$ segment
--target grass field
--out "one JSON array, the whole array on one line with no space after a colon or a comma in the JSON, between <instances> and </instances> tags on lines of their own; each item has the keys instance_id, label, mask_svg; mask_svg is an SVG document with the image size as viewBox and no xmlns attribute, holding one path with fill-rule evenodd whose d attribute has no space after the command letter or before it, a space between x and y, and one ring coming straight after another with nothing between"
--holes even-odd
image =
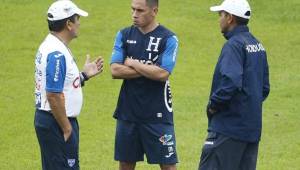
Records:
<instances>
[{"instance_id":1,"label":"grass field","mask_svg":"<svg viewBox=\"0 0 300 170\"><path fill-rule=\"evenodd\" d=\"M39 149L33 126L34 110L34 79L34 59L37 48L48 32L46 22L46 12L49 5L54 0L0 0L0 63L0 127L0 170L35 170L40 169L41 165ZM250 0L253 12L250 29L261 41L267 49L270 69L271 94L264 104L263 119L263 133L259 151L258 170L300 170L300 74L299 68L300 60L299 52L300 48L300 0L281 1L273 0ZM210 6L219 3L219 0L166 0L160 2L159 22L177 33L180 43L179 53L176 67L171 78L175 116L175 124L179 159L178 170L193 170L197 169L201 148L206 135L207 122L205 110L210 89L212 73L222 46L225 41L220 33L218 23L218 15L208 11ZM119 29L131 24L130 13L130 1L106 0L75 0L77 4L90 13L90 17L81 19L81 28L79 38L73 41L70 46L80 67L84 64L86 52L94 56L101 54L105 59L105 69L102 75L88 83L84 89L84 106L79 118L80 126L80 162L82 170L116 170L118 166L113 157L115 121L112 117L119 91L121 80L111 80L109 68L109 61L115 35ZM139 163L136 170L158 170L158 166Z\"/></svg>"}]
</instances>

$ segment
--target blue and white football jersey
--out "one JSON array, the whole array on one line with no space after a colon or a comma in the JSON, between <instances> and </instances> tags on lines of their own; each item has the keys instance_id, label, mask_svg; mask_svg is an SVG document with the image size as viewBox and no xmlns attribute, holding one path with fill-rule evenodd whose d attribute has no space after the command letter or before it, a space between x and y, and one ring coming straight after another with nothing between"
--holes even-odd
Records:
<instances>
[{"instance_id":1,"label":"blue and white football jersey","mask_svg":"<svg viewBox=\"0 0 300 170\"><path fill-rule=\"evenodd\" d=\"M162 122L173 123L173 115L171 91L169 81L164 82L152 80L145 77L138 77L140 78L128 79L124 79L120 92L118 103L114 115L115 118L122 120L152 122ZM142 63L156 65L167 71L171 74L175 65L178 45L178 40L174 33L173 33L161 25L160 25L152 31L144 35L137 27L133 26L124 29L118 32L116 38L113 52L111 60L111 63L118 63L123 64L127 57L135 59Z\"/></svg>"},{"instance_id":2,"label":"blue and white football jersey","mask_svg":"<svg viewBox=\"0 0 300 170\"><path fill-rule=\"evenodd\" d=\"M58 38L51 34L49 34L44 41L40 46L36 55L35 64L35 92L36 108L40 110L51 111L48 100L47 99L46 92L60 93L64 93L66 113L68 117L75 117L79 115L81 110L83 100L82 91L80 83L80 79L79 72L78 68L70 51Z\"/></svg>"}]
</instances>

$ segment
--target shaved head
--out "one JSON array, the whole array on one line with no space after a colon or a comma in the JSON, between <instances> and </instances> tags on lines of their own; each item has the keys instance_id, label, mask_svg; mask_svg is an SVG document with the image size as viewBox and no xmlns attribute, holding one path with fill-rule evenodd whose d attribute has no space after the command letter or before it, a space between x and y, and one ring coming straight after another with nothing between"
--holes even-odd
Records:
<instances>
[{"instance_id":1,"label":"shaved head","mask_svg":"<svg viewBox=\"0 0 300 170\"><path fill-rule=\"evenodd\" d=\"M146 0L146 2L147 6L152 7L158 7L158 0Z\"/></svg>"}]
</instances>

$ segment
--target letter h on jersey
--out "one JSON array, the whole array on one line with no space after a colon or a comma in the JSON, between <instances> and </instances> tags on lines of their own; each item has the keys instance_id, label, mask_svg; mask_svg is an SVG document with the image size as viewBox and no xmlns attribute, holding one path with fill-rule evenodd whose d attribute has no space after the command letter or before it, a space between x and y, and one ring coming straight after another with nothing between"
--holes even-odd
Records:
<instances>
[{"instance_id":1,"label":"letter h on jersey","mask_svg":"<svg viewBox=\"0 0 300 170\"><path fill-rule=\"evenodd\" d=\"M151 46L155 46L154 51L153 49L154 52L158 52L158 48L160 41L162 38L157 38L156 42L154 42L155 37L150 36L150 39L148 47L146 50L149 51L153 51L151 50Z\"/></svg>"}]
</instances>

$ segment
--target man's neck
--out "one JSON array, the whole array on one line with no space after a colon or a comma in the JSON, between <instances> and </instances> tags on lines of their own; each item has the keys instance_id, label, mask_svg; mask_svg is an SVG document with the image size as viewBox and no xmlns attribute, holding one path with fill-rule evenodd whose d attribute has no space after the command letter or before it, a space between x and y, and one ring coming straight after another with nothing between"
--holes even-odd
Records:
<instances>
[{"instance_id":1,"label":"man's neck","mask_svg":"<svg viewBox=\"0 0 300 170\"><path fill-rule=\"evenodd\" d=\"M144 27L139 27L139 30L144 34L146 34L154 30L159 24L155 21L150 24Z\"/></svg>"},{"instance_id":2,"label":"man's neck","mask_svg":"<svg viewBox=\"0 0 300 170\"><path fill-rule=\"evenodd\" d=\"M234 30L238 25L235 23L234 23L230 25L227 32L230 32Z\"/></svg>"},{"instance_id":3,"label":"man's neck","mask_svg":"<svg viewBox=\"0 0 300 170\"><path fill-rule=\"evenodd\" d=\"M69 37L64 31L58 32L51 31L51 34L58 38L59 40L67 46L68 46L69 42L70 44L71 39Z\"/></svg>"}]
</instances>

